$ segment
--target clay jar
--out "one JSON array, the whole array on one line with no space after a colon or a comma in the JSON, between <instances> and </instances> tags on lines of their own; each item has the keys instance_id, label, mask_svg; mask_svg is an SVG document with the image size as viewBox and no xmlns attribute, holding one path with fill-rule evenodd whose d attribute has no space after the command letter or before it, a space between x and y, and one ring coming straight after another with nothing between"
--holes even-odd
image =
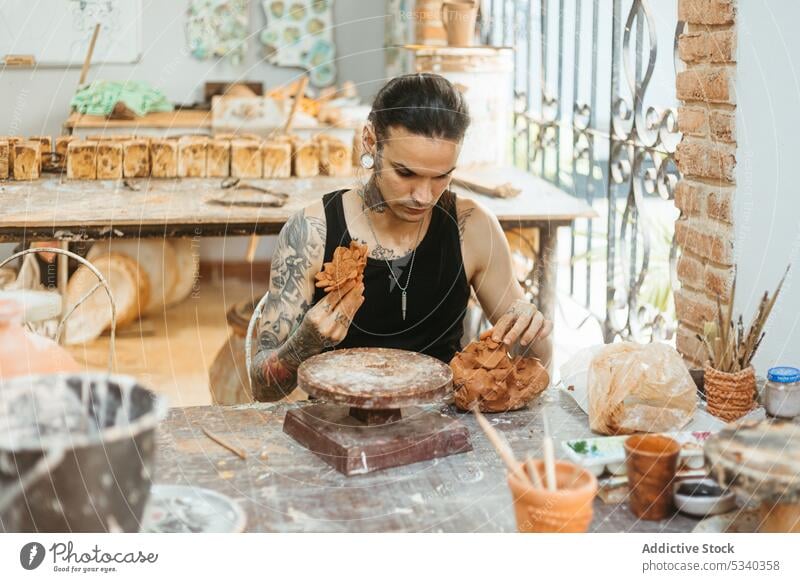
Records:
<instances>
[{"instance_id":1,"label":"clay jar","mask_svg":"<svg viewBox=\"0 0 800 582\"><path fill-rule=\"evenodd\" d=\"M674 439L660 435L635 435L627 438L624 444L629 488L629 504L632 511L640 519L657 521L665 518L672 514L674 507L673 503L672 484L676 473L680 446Z\"/></svg>"},{"instance_id":2,"label":"clay jar","mask_svg":"<svg viewBox=\"0 0 800 582\"><path fill-rule=\"evenodd\" d=\"M326 293L341 288L351 281L358 283L363 282L363 274L367 261L368 247L351 240L349 247L338 247L334 250L332 260L323 265L323 271L315 275L316 287L323 288Z\"/></svg>"},{"instance_id":3,"label":"clay jar","mask_svg":"<svg viewBox=\"0 0 800 582\"><path fill-rule=\"evenodd\" d=\"M475 28L477 16L477 3L472 0L447 0L442 4L441 13L441 20L446 32L449 46L472 46L475 33Z\"/></svg>"},{"instance_id":4,"label":"clay jar","mask_svg":"<svg viewBox=\"0 0 800 582\"><path fill-rule=\"evenodd\" d=\"M508 474L508 481L512 494L518 531L524 533L582 533L587 531L593 518L593 501L598 489L598 484L595 476L578 465L564 461L555 461L557 490L553 491L534 487L528 480L523 481L513 474ZM532 461L543 480L545 475L544 462L540 460ZM524 465L520 470L525 471Z\"/></svg>"},{"instance_id":5,"label":"clay jar","mask_svg":"<svg viewBox=\"0 0 800 582\"><path fill-rule=\"evenodd\" d=\"M501 412L519 409L525 406L534 398L549 386L549 376L546 370L537 359L518 356L512 359L506 351L506 346L491 339L489 330L481 341L471 343L451 360L450 365L453 372L453 381L455 392L455 403L460 410L470 410L476 401L481 412Z\"/></svg>"}]
</instances>

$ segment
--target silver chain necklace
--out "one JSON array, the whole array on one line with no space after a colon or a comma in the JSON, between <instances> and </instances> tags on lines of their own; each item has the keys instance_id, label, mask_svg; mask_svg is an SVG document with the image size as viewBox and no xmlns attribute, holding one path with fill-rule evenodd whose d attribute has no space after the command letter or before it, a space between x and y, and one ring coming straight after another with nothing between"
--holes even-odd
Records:
<instances>
[{"instance_id":1,"label":"silver chain necklace","mask_svg":"<svg viewBox=\"0 0 800 582\"><path fill-rule=\"evenodd\" d=\"M389 270L390 274L401 291L401 310L403 322L406 318L407 306L407 290L410 283L416 251L419 243L419 238L425 218L423 217L420 224L411 258L407 279L405 287L401 285L398 279L395 275L389 260L384 257L382 258L386 263ZM372 224L371 220L369 216L370 209L367 209L366 216L368 225L377 245L381 246Z\"/></svg>"}]
</instances>

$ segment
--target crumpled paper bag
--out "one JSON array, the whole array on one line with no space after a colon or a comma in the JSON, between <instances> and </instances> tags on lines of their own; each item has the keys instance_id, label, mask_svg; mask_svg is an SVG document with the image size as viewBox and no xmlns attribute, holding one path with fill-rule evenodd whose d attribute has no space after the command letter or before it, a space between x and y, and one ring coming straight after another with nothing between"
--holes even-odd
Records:
<instances>
[{"instance_id":1,"label":"crumpled paper bag","mask_svg":"<svg viewBox=\"0 0 800 582\"><path fill-rule=\"evenodd\" d=\"M586 378L586 394L574 394L576 401L586 400L590 427L595 432L608 435L642 432L668 432L680 430L691 421L697 407L696 387L682 359L675 349L668 345L656 343L642 345L628 342L624 342L590 348L579 352L561 369L564 382L582 392L581 379Z\"/></svg>"}]
</instances>

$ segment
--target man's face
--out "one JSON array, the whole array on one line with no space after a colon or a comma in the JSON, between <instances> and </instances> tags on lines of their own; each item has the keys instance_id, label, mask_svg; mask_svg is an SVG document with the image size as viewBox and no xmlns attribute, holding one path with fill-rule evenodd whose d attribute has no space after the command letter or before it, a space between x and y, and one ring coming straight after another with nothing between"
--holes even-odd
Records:
<instances>
[{"instance_id":1,"label":"man's face","mask_svg":"<svg viewBox=\"0 0 800 582\"><path fill-rule=\"evenodd\" d=\"M387 207L398 219L410 222L417 222L424 219L449 185L452 173L455 168L461 145L456 142L441 138L432 138L414 134L401 127L391 127L380 154L380 167L376 174L377 183Z\"/></svg>"}]
</instances>

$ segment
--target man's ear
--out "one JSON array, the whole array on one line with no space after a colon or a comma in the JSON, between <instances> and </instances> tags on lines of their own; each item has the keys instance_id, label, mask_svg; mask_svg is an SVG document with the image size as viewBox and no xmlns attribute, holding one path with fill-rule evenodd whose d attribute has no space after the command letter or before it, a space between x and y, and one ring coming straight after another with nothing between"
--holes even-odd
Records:
<instances>
[{"instance_id":1,"label":"man's ear","mask_svg":"<svg viewBox=\"0 0 800 582\"><path fill-rule=\"evenodd\" d=\"M369 153L374 157L376 156L376 146L377 140L374 128L371 123L367 123L364 127L362 133L362 151Z\"/></svg>"}]
</instances>

